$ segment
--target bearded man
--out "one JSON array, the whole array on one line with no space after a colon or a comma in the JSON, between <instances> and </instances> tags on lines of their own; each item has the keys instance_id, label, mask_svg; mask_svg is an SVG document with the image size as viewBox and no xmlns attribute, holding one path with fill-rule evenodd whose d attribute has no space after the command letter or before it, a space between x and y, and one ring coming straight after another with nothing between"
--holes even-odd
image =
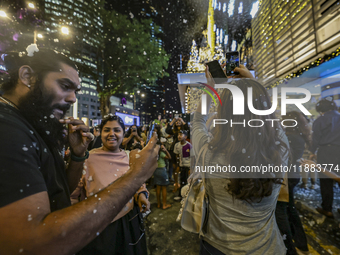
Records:
<instances>
[{"instance_id":1,"label":"bearded man","mask_svg":"<svg viewBox=\"0 0 340 255\"><path fill-rule=\"evenodd\" d=\"M88 156L87 148L93 137L88 128L82 121L71 118L64 119L65 113L76 100L76 94L81 88L77 68L68 58L52 51L40 51L36 49L27 56L19 57L18 53L10 53L5 58L5 64L10 79L0 87L3 93L0 99L0 138L2 142L0 149L0 254L74 254L96 237L115 217L143 183L150 177L157 166L157 156L159 148L156 144L156 136L152 137L153 141L137 157L130 153L130 170L121 178L95 195L71 207L70 194L76 187L82 174L82 168L84 161ZM64 141L64 125L68 125L68 139L71 149L71 160L66 170L60 151Z\"/></svg>"}]
</instances>

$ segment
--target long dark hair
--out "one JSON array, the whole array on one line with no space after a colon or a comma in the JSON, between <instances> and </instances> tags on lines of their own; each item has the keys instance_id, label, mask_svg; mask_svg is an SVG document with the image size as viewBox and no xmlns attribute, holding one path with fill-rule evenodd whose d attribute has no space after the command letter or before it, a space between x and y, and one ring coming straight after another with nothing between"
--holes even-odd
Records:
<instances>
[{"instance_id":1,"label":"long dark hair","mask_svg":"<svg viewBox=\"0 0 340 255\"><path fill-rule=\"evenodd\" d=\"M245 103L244 107L245 111L245 115L233 115L233 100L232 93L225 88L221 94L223 106L219 105L217 113L217 119L224 119L235 122L244 122L247 124L250 119L259 119L263 121L264 125L260 127L244 127L240 125L218 125L212 130L213 138L209 144L210 148L216 153L223 153L231 166L236 166L236 170L243 166L252 166L269 165L280 166L282 161L281 149L286 150L288 155L288 147L279 137L279 132L281 128L276 122L266 121L266 119L276 119L275 114L272 114L263 116L255 115L249 111L247 104L248 92L248 87L252 87L253 99L253 105L255 109L260 110L271 109L271 100L266 90L262 85L255 81L250 79L243 79L236 82L237 87L241 89L245 98ZM253 175L248 175L255 178L231 178L226 188L229 193L236 199L244 200L250 203L255 201L260 202L263 197L271 196L273 189L273 184L282 184L282 178L268 175L263 178L257 178Z\"/></svg>"},{"instance_id":2,"label":"long dark hair","mask_svg":"<svg viewBox=\"0 0 340 255\"><path fill-rule=\"evenodd\" d=\"M139 127L136 125L132 125L132 126L131 125L126 133L126 136L130 136L132 132L132 127L134 126L136 126L138 136L141 137L141 131L140 127Z\"/></svg>"},{"instance_id":3,"label":"long dark hair","mask_svg":"<svg viewBox=\"0 0 340 255\"><path fill-rule=\"evenodd\" d=\"M294 125L293 121L289 121L288 119L294 119L297 123L298 124L294 127L286 127L285 130L286 134L292 134L301 135L304 140L307 144L308 148L310 148L311 144L311 130L307 120L305 116L300 112L295 111L291 111L286 114L287 115L282 116L282 120L286 120L285 123L288 126L292 126Z\"/></svg>"}]
</instances>

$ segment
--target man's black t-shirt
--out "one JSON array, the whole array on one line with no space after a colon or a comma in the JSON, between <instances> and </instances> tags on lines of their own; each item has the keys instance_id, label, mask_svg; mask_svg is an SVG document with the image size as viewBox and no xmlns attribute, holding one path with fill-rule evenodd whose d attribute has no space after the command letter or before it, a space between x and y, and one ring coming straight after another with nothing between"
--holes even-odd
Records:
<instances>
[{"instance_id":1,"label":"man's black t-shirt","mask_svg":"<svg viewBox=\"0 0 340 255\"><path fill-rule=\"evenodd\" d=\"M4 103L0 103L0 139L1 143L0 150L0 208L11 203L40 192L47 191L50 202L51 212L67 207L71 205L70 200L70 195L66 179L64 163L57 150L51 152L40 136L20 113L18 110Z\"/></svg>"}]
</instances>

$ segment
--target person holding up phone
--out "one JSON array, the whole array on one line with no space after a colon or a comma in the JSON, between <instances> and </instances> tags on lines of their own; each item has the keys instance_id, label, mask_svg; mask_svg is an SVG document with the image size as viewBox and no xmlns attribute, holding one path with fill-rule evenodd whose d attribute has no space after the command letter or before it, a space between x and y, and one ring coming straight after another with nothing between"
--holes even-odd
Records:
<instances>
[{"instance_id":1,"label":"person holding up phone","mask_svg":"<svg viewBox=\"0 0 340 255\"><path fill-rule=\"evenodd\" d=\"M136 147L135 146L138 142L143 148L144 146L144 141L143 141L141 133L139 129L136 125L132 125L128 130L124 138L121 146L127 150L131 150L132 147Z\"/></svg>"}]
</instances>

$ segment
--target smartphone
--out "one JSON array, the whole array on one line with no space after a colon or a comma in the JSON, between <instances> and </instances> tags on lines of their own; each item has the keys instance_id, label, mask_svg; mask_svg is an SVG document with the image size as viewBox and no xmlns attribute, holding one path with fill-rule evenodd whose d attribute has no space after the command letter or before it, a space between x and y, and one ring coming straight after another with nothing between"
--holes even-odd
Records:
<instances>
[{"instance_id":1,"label":"smartphone","mask_svg":"<svg viewBox=\"0 0 340 255\"><path fill-rule=\"evenodd\" d=\"M238 72L234 72L234 70L237 66L238 68L240 64L239 52L238 51L235 51L231 52L227 52L226 55L226 75L228 76L232 76L240 74Z\"/></svg>"},{"instance_id":2,"label":"smartphone","mask_svg":"<svg viewBox=\"0 0 340 255\"><path fill-rule=\"evenodd\" d=\"M215 61L212 61L205 64L209 67L209 71L215 82L216 83L222 83L226 82L226 78L227 78L218 61L217 60L213 60Z\"/></svg>"},{"instance_id":3,"label":"smartphone","mask_svg":"<svg viewBox=\"0 0 340 255\"><path fill-rule=\"evenodd\" d=\"M179 114L175 114L175 118L178 119L179 118Z\"/></svg>"}]
</instances>

